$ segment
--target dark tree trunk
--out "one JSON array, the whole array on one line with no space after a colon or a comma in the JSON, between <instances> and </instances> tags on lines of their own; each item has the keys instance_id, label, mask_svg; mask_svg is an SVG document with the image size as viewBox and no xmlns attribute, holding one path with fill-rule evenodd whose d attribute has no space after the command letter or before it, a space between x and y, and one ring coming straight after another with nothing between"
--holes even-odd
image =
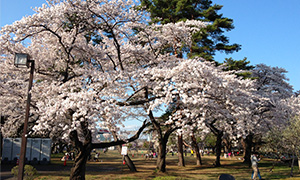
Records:
<instances>
[{"instance_id":1,"label":"dark tree trunk","mask_svg":"<svg viewBox=\"0 0 300 180\"><path fill-rule=\"evenodd\" d=\"M133 162L128 155L124 155L124 159L127 166L130 170L132 172L137 172L136 168ZM113 135L115 141L118 141L119 140L115 131L112 131L112 135ZM119 153L121 153L121 149L122 147L123 146L119 145L118 148Z\"/></svg>"},{"instance_id":2,"label":"dark tree trunk","mask_svg":"<svg viewBox=\"0 0 300 180\"><path fill-rule=\"evenodd\" d=\"M166 172L166 143L168 143L164 141L166 140L161 139L163 140L160 140L158 151L157 167L156 168L161 172Z\"/></svg>"},{"instance_id":3,"label":"dark tree trunk","mask_svg":"<svg viewBox=\"0 0 300 180\"><path fill-rule=\"evenodd\" d=\"M178 135L178 166L185 166L184 158L183 149L183 139L182 135Z\"/></svg>"},{"instance_id":4,"label":"dark tree trunk","mask_svg":"<svg viewBox=\"0 0 300 180\"><path fill-rule=\"evenodd\" d=\"M216 123L217 119L215 119L210 123L206 123L206 124L210 129L213 133L213 134L217 136L216 145L215 149L216 157L215 165L216 167L220 167L221 165L220 160L222 144L223 131L222 131L218 129L214 126L214 123Z\"/></svg>"},{"instance_id":5,"label":"dark tree trunk","mask_svg":"<svg viewBox=\"0 0 300 180\"><path fill-rule=\"evenodd\" d=\"M221 165L220 160L222 145L222 139L223 133L222 131L218 131L217 135L216 146L216 158L215 165L216 167L220 167Z\"/></svg>"},{"instance_id":6,"label":"dark tree trunk","mask_svg":"<svg viewBox=\"0 0 300 180\"><path fill-rule=\"evenodd\" d=\"M159 142L159 149L157 163L157 169L161 172L165 172L166 170L166 146L168 139L172 132L176 130L178 128L174 128L168 127L164 135L161 128L161 124L155 119L153 114L151 110L150 110L148 114L149 117L154 129L157 133ZM149 94L148 89L149 88L145 87L145 99L149 100Z\"/></svg>"},{"instance_id":7,"label":"dark tree trunk","mask_svg":"<svg viewBox=\"0 0 300 180\"><path fill-rule=\"evenodd\" d=\"M225 144L224 148L224 152L232 152L232 145L228 137L227 137L223 139L224 144Z\"/></svg>"},{"instance_id":8,"label":"dark tree trunk","mask_svg":"<svg viewBox=\"0 0 300 180\"><path fill-rule=\"evenodd\" d=\"M243 153L244 161L242 162L249 164L250 167L251 163L251 156L253 144L253 134L248 134L250 135L247 135L245 139L242 139Z\"/></svg>"},{"instance_id":9,"label":"dark tree trunk","mask_svg":"<svg viewBox=\"0 0 300 180\"><path fill-rule=\"evenodd\" d=\"M159 141L158 157L157 162L157 169L161 172L166 172L166 148L169 137L173 131L174 131L178 128L171 128L167 130L163 136L160 136Z\"/></svg>"},{"instance_id":10,"label":"dark tree trunk","mask_svg":"<svg viewBox=\"0 0 300 180\"><path fill-rule=\"evenodd\" d=\"M90 154L92 149L91 148L91 144L90 144L83 147L83 150L80 151L75 158L75 160L72 168L71 169L70 180L83 180L85 179L86 163Z\"/></svg>"},{"instance_id":11,"label":"dark tree trunk","mask_svg":"<svg viewBox=\"0 0 300 180\"><path fill-rule=\"evenodd\" d=\"M295 175L293 174L294 162L295 158L293 157L295 157L293 153L291 164L291 166L290 177L293 177Z\"/></svg>"},{"instance_id":12,"label":"dark tree trunk","mask_svg":"<svg viewBox=\"0 0 300 180\"><path fill-rule=\"evenodd\" d=\"M116 146L131 142L137 139L142 132L145 127L149 125L145 120L142 126L139 130L138 130L136 134L130 138L126 140L119 140L111 142L95 143L94 145L92 142L91 132L88 128L88 123L86 122L81 122L82 135L83 135L85 139L84 142L81 142L78 137L78 134L76 130L70 132L70 139L72 143L74 148L78 151L72 170L71 168L70 180L85 180L86 163L92 149L97 148L105 148L113 146Z\"/></svg>"},{"instance_id":13,"label":"dark tree trunk","mask_svg":"<svg viewBox=\"0 0 300 180\"><path fill-rule=\"evenodd\" d=\"M162 125L155 119L151 110L150 110L148 114L149 117L154 129L157 133L159 142L159 149L157 163L157 169L161 172L165 172L166 170L166 145L171 134L173 132L178 129L178 127L172 128L171 126L167 127L165 132L163 135L163 132L161 128ZM148 101L149 100L148 95L148 89L146 86L145 91L145 97Z\"/></svg>"},{"instance_id":14,"label":"dark tree trunk","mask_svg":"<svg viewBox=\"0 0 300 180\"><path fill-rule=\"evenodd\" d=\"M197 160L196 165L198 166L202 165L201 154L200 156L199 148L197 144L196 138L195 138L194 134L191 136L193 148L196 154Z\"/></svg>"},{"instance_id":15,"label":"dark tree trunk","mask_svg":"<svg viewBox=\"0 0 300 180\"><path fill-rule=\"evenodd\" d=\"M3 142L2 144L3 140L3 137L1 131L0 134L0 155L2 158L2 152ZM1 117L1 123L2 121L2 115Z\"/></svg>"},{"instance_id":16,"label":"dark tree trunk","mask_svg":"<svg viewBox=\"0 0 300 180\"><path fill-rule=\"evenodd\" d=\"M71 167L70 180L83 180L85 179L86 163L88 159L88 155L89 156L92 149L92 139L90 130L88 130L88 128L87 123L82 122L81 125L82 131L83 129L83 133L85 140L83 144L80 140L79 142L78 134L76 130L70 132L70 138L73 145L77 150L77 155L75 158L75 159L72 169Z\"/></svg>"},{"instance_id":17,"label":"dark tree trunk","mask_svg":"<svg viewBox=\"0 0 300 180\"><path fill-rule=\"evenodd\" d=\"M136 168L133 162L129 156L127 155L125 155L124 158L125 162L127 166L130 170L132 172L137 172Z\"/></svg>"}]
</instances>

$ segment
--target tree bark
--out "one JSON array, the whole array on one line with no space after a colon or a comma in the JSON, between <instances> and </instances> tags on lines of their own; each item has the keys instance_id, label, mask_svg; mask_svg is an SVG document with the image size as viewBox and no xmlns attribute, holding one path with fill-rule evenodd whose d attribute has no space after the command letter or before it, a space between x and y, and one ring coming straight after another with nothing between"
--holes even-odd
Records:
<instances>
[{"instance_id":1,"label":"tree bark","mask_svg":"<svg viewBox=\"0 0 300 180\"><path fill-rule=\"evenodd\" d=\"M221 165L220 160L222 144L223 131L222 131L218 129L214 126L214 123L216 123L217 119L214 120L210 123L208 123L207 121L206 126L210 128L210 129L213 133L213 134L217 136L215 152L216 154L216 158L215 165L216 167L220 167Z\"/></svg>"},{"instance_id":2,"label":"tree bark","mask_svg":"<svg viewBox=\"0 0 300 180\"><path fill-rule=\"evenodd\" d=\"M253 142L253 134L248 134L250 135L247 135L245 139L242 139L243 153L244 161L242 162L247 163L248 163L250 167L251 163L251 157Z\"/></svg>"},{"instance_id":3,"label":"tree bark","mask_svg":"<svg viewBox=\"0 0 300 180\"><path fill-rule=\"evenodd\" d=\"M78 152L76 157L72 168L71 167L70 180L84 180L85 178L86 163L92 149L92 141L90 132L88 129L84 129L88 127L85 127L81 128L87 131L83 133L85 137L85 142L83 143L80 141L79 140L77 131L75 130L70 133L70 138L72 143L77 150Z\"/></svg>"},{"instance_id":4,"label":"tree bark","mask_svg":"<svg viewBox=\"0 0 300 180\"><path fill-rule=\"evenodd\" d=\"M293 177L294 176L293 172L294 164L295 157L294 159L294 153L292 157L291 166L290 177Z\"/></svg>"},{"instance_id":5,"label":"tree bark","mask_svg":"<svg viewBox=\"0 0 300 180\"><path fill-rule=\"evenodd\" d=\"M216 146L216 158L215 165L216 167L220 167L221 165L220 160L222 145L222 139L223 133L222 131L218 131L217 135Z\"/></svg>"},{"instance_id":6,"label":"tree bark","mask_svg":"<svg viewBox=\"0 0 300 180\"><path fill-rule=\"evenodd\" d=\"M162 131L160 123L155 119L151 110L150 110L148 115L152 123L154 130L157 132L158 136L159 148L157 162L157 170L161 172L166 172L166 147L169 137L171 134L172 133L180 127L168 127L165 132L164 134L163 131Z\"/></svg>"},{"instance_id":7,"label":"tree bark","mask_svg":"<svg viewBox=\"0 0 300 180\"><path fill-rule=\"evenodd\" d=\"M198 145L194 134L191 136L192 141L192 145L194 150L196 154L197 160L196 165L198 166L202 165L202 162L200 153Z\"/></svg>"},{"instance_id":8,"label":"tree bark","mask_svg":"<svg viewBox=\"0 0 300 180\"><path fill-rule=\"evenodd\" d=\"M183 140L182 135L178 135L178 166L185 166L183 151Z\"/></svg>"},{"instance_id":9,"label":"tree bark","mask_svg":"<svg viewBox=\"0 0 300 180\"><path fill-rule=\"evenodd\" d=\"M224 152L232 152L232 144L229 139L228 135L226 138L223 138L223 141L225 145L224 146Z\"/></svg>"},{"instance_id":10,"label":"tree bark","mask_svg":"<svg viewBox=\"0 0 300 180\"><path fill-rule=\"evenodd\" d=\"M158 153L157 166L156 168L161 172L166 172L166 145L167 141L166 143L163 137L162 141L161 139L159 145Z\"/></svg>"},{"instance_id":11,"label":"tree bark","mask_svg":"<svg viewBox=\"0 0 300 180\"><path fill-rule=\"evenodd\" d=\"M133 162L129 156L128 155L124 155L124 159L127 166L130 170L132 172L137 172L136 168Z\"/></svg>"},{"instance_id":12,"label":"tree bark","mask_svg":"<svg viewBox=\"0 0 300 180\"><path fill-rule=\"evenodd\" d=\"M166 128L165 133L163 133L163 131L161 127L162 126L154 117L154 116L151 109L148 114L149 117L155 131L156 131L159 143L159 149L157 163L157 170L161 172L166 172L166 145L171 134L173 132L179 128L180 127L173 127L173 128L170 126ZM149 101L148 92L149 94L148 89L149 88L145 87L145 99Z\"/></svg>"},{"instance_id":13,"label":"tree bark","mask_svg":"<svg viewBox=\"0 0 300 180\"><path fill-rule=\"evenodd\" d=\"M72 168L71 167L70 180L84 180L85 178L86 163L90 154L92 149L91 148L91 144L89 144L84 147L82 151L78 152L78 154L75 158L74 164Z\"/></svg>"}]
</instances>

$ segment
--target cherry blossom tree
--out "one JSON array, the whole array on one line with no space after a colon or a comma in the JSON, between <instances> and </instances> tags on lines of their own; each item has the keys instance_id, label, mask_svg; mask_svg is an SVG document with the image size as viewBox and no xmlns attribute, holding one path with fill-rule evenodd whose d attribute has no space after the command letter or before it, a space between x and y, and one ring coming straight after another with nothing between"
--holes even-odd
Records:
<instances>
[{"instance_id":1,"label":"cherry blossom tree","mask_svg":"<svg viewBox=\"0 0 300 180\"><path fill-rule=\"evenodd\" d=\"M300 123L299 113L300 105L299 97L290 97L286 102L289 108L289 109L285 111L288 117L287 125L283 127L285 127L282 132L282 137L281 141L284 146L286 153L287 151L292 155L291 170L290 176L292 177L293 175L293 168L295 157L296 156L298 160L298 166L300 171L300 145L300 133L299 129Z\"/></svg>"},{"instance_id":2,"label":"cherry blossom tree","mask_svg":"<svg viewBox=\"0 0 300 180\"><path fill-rule=\"evenodd\" d=\"M15 100L22 101L24 97L23 89L26 70L18 71L13 67L13 55L16 51L30 54L32 59L36 59L35 80L34 87L32 91L33 97L32 104L35 108L33 114L37 116L30 131L31 135L47 135L51 137L59 137L67 141L71 141L78 151L74 167L71 174L71 179L84 179L85 173L85 163L92 148L98 148L121 144L132 141L138 137L145 125L145 123L135 136L127 140L120 140L109 143L92 143L92 137L95 133L97 122L103 120L100 115L106 115L108 123L121 123L128 107L117 107L114 102L121 101L128 96L128 85L130 81L130 70L135 69L131 64L136 61L130 58L138 48L130 45L129 37L134 33L133 28L145 25L142 13L134 10L132 1L74 1L53 2L36 9L37 13L17 21L13 24L2 28L0 41L2 49L1 64L3 68L1 79L4 83L1 94L5 94L1 106L8 110L9 120L6 127L0 129L8 136L11 130L22 125L22 105ZM140 66L137 62L133 66ZM125 66L129 71L125 72Z\"/></svg>"},{"instance_id":3,"label":"cherry blossom tree","mask_svg":"<svg viewBox=\"0 0 300 180\"><path fill-rule=\"evenodd\" d=\"M257 107L255 89L252 81L239 78L235 75L235 71L223 71L221 66L217 67L211 63L198 58L188 60L177 56L188 52L192 44L192 34L201 30L206 24L197 20L165 24L148 24L148 15L136 9L134 1L111 0L66 0L64 1L49 1L48 5L36 9L36 14L24 18L11 25L3 27L0 32L1 58L0 64L2 68L0 80L1 84L1 106L8 115L8 121L1 130L6 136L10 135L10 130L19 128L22 124L23 105L27 70L13 68L13 55L17 52L28 53L36 62L34 86L32 90L32 108L30 135L48 136L62 139L73 144L78 151L71 173L71 179L84 179L87 157L93 148L102 148L134 141L148 124L145 122L133 137L128 139L117 139L112 142L96 142L95 136L97 131L96 127L100 123L108 127L113 131L117 131L116 125L120 125L131 117L141 118L148 117L157 135L159 146L157 169L162 172L166 172L166 146L169 137L176 129L178 133L189 134L196 128L206 131L213 130L221 139L223 132L233 134L235 129L245 132L245 121L240 120L254 114L251 110ZM154 118L153 112L164 106L173 106L172 112L165 120ZM217 151L216 165L220 165L220 147ZM264 93L263 98L269 98Z\"/></svg>"},{"instance_id":4,"label":"cherry blossom tree","mask_svg":"<svg viewBox=\"0 0 300 180\"><path fill-rule=\"evenodd\" d=\"M176 67L180 65L185 60L177 56L178 53L182 53L181 50L187 48L178 48L184 46L188 47L190 43L190 37L187 36L187 33L181 33L184 31L191 33L198 28L204 27L204 23L196 21L187 21L185 22L180 22L175 24L157 25L153 27L150 26L139 33L140 38L142 38L142 42L149 42L145 45L151 45L152 54L148 56L148 58L152 56L160 64L150 64L150 68L144 69L140 72L136 73L134 77L135 79L139 79L140 88L122 105L126 106L131 105L139 105L143 104L150 119L154 130L155 130L158 136L159 146L158 152L157 169L160 171L165 172L166 160L166 146L168 139L172 132L182 127L182 124L176 124L177 120L166 124L164 120L155 118L152 111L159 108L163 105L167 106L171 103L173 103L173 97L170 88L173 89L171 85L177 83L172 80L172 76L169 76L175 71L177 71ZM161 54L161 51L165 49L165 47L172 47L173 49L170 54ZM152 43L152 41L157 42L159 35L162 33L161 42L156 43ZM191 23L195 23L190 28ZM186 24L186 27L183 25Z\"/></svg>"},{"instance_id":5,"label":"cherry blossom tree","mask_svg":"<svg viewBox=\"0 0 300 180\"><path fill-rule=\"evenodd\" d=\"M0 32L1 54L1 64L3 68L1 80L5 84L1 90L3 94L8 89L18 90L20 99L24 98L22 94L25 76L27 70L16 70L13 66L13 55L17 52L27 53L36 61L35 78L34 86L32 90L32 104L35 108L32 113L36 118L31 120L33 125L29 132L32 135L41 135L60 138L72 143L78 151L74 166L71 171L71 179L84 179L87 158L92 148L100 148L122 144L132 141L137 138L147 123L144 123L135 136L129 139L105 143L93 142L93 137L96 133L96 127L99 120L108 124L121 124L128 117L134 115L133 106L143 105L149 113L160 103L166 103L165 94L161 94L159 86L152 87L159 84L149 81L147 70L155 73L154 67L159 70L162 64L172 66L178 59L172 53L160 54L161 50L168 45L177 48L191 44L191 33L206 25L200 21L189 21L172 24L147 26L147 16L134 8L135 3L131 1L108 0L98 1L88 1L74 0L72 1L49 1L49 4L36 9L36 14L24 18L11 25L3 27ZM9 117L8 129L21 126L22 107L14 108L15 97L6 95L1 106L11 110L6 112ZM151 87L151 94L141 100L136 98L144 87ZM14 111L21 116L17 117L13 115ZM153 118L149 116L153 124Z\"/></svg>"},{"instance_id":6,"label":"cherry blossom tree","mask_svg":"<svg viewBox=\"0 0 300 180\"><path fill-rule=\"evenodd\" d=\"M291 170L290 176L293 176L293 168L295 157L296 155L298 158L298 165L299 163L299 121L299 111L300 105L299 96L292 96L292 97L280 100L276 106L276 110L281 113L276 113L276 119L281 123L277 123L270 127L270 130L264 138L265 143L262 147L263 151L277 155L277 159L280 159L282 155L286 155L287 154L292 155ZM272 168L274 168L274 164Z\"/></svg>"},{"instance_id":7,"label":"cherry blossom tree","mask_svg":"<svg viewBox=\"0 0 300 180\"><path fill-rule=\"evenodd\" d=\"M258 99L256 99L256 105L249 109L252 113L248 116L242 116L239 120L243 122L237 124L240 125L237 127L240 137L242 137L242 142L244 149L244 160L246 163L250 163L250 157L253 146L253 139L255 135L258 136L265 133L267 131L274 125L281 124L287 121L285 118L281 119L282 115L282 111L278 111L276 108L281 100L291 97L293 93L293 89L291 85L287 82L288 80L285 75L286 71L285 69L276 67L272 67L262 64L258 64L251 72L253 78L256 78L255 83L256 94L258 95Z\"/></svg>"},{"instance_id":8,"label":"cherry blossom tree","mask_svg":"<svg viewBox=\"0 0 300 180\"><path fill-rule=\"evenodd\" d=\"M167 125L177 127L181 127L180 131L192 132L187 130L192 129L195 127L204 128L218 121L218 128L223 129L230 132L228 124L232 123L236 117L242 114L247 114L246 107L251 105L252 90L252 82L249 80L238 79L232 72L224 72L221 67L217 67L209 62L205 62L200 59L195 59L191 60L185 60L179 61L177 66L173 67L171 71L168 71L171 65L161 63L158 70L154 68L150 71L149 69L146 73L152 73L148 76L151 81L157 79L155 80L166 81L159 86L155 85L153 89L153 92L157 91L161 93L164 91L165 95L161 95L166 98L156 99L150 107L160 103L163 99L165 104L169 104L174 102L174 99L177 99L174 111L163 125ZM174 66L177 63L173 63Z\"/></svg>"}]
</instances>

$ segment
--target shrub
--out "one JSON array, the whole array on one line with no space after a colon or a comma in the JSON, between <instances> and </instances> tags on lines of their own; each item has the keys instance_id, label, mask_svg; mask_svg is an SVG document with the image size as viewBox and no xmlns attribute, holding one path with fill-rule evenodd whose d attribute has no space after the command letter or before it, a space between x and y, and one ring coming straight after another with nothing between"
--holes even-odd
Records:
<instances>
[{"instance_id":1,"label":"shrub","mask_svg":"<svg viewBox=\"0 0 300 180\"><path fill-rule=\"evenodd\" d=\"M29 180L33 180L35 176L37 173L36 167L35 169L33 166L29 165L25 165L24 170L24 179ZM18 175L19 166L16 166L12 168L11 172L14 176L15 177L19 176Z\"/></svg>"}]
</instances>

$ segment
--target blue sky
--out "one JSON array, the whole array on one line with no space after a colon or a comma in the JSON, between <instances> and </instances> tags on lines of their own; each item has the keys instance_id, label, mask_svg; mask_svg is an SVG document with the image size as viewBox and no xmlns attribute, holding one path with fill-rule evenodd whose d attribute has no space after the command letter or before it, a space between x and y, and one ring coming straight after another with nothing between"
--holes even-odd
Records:
<instances>
[{"instance_id":1,"label":"blue sky","mask_svg":"<svg viewBox=\"0 0 300 180\"><path fill-rule=\"evenodd\" d=\"M252 65L263 63L270 66L276 66L285 68L288 72L287 76L290 80L289 82L293 85L295 90L300 90L300 81L296 78L300 77L300 63L299 59L300 55L300 47L299 43L300 39L300 10L300 0L251 0L213 0L213 3L219 4L224 6L220 12L226 17L233 18L235 29L225 34L230 38L230 42L237 43L242 45L242 49L238 52L228 55L219 53L216 57L217 61L222 62L225 57L232 57L237 60L247 57ZM20 20L23 16L33 14L31 7L41 6L46 0L0 0L1 12L0 26L2 27L7 24L11 24L16 20Z\"/></svg>"},{"instance_id":2,"label":"blue sky","mask_svg":"<svg viewBox=\"0 0 300 180\"><path fill-rule=\"evenodd\" d=\"M300 82L298 79L300 76L300 43L299 45L300 37L300 0L251 0L213 0L214 3L222 5L224 6L220 12L225 16L234 20L235 29L225 34L230 37L230 42L241 44L243 48L239 52L227 55L225 54L220 54L216 57L219 62L226 57L232 57L237 60L247 57L252 65L263 63L270 66L276 67L276 66L284 68L288 71L287 76L290 80L289 82L294 86L294 90L300 90Z\"/></svg>"}]
</instances>

